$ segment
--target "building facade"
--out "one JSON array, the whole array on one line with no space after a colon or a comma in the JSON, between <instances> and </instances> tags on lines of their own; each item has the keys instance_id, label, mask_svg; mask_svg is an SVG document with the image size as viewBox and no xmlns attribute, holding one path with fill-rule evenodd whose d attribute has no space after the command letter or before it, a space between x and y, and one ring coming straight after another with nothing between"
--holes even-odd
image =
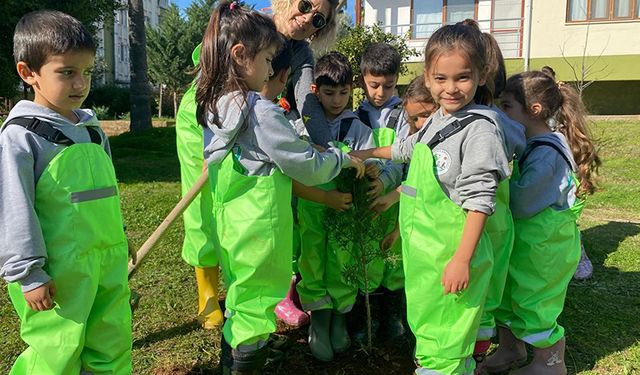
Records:
<instances>
[{"instance_id":1,"label":"building facade","mask_svg":"<svg viewBox=\"0 0 640 375\"><path fill-rule=\"evenodd\" d=\"M121 9L117 10L114 16L111 20L105 20L103 27L101 27L98 33L98 38L97 61L101 66L103 73L101 81L102 84L107 84L128 85L130 81L129 37L129 21L126 0L120 0L122 5ZM145 22L147 26L156 27L158 26L162 17L163 13L169 6L169 0L144 0L144 4Z\"/></svg>"},{"instance_id":2,"label":"building facade","mask_svg":"<svg viewBox=\"0 0 640 375\"><path fill-rule=\"evenodd\" d=\"M640 28L640 0L394 0L361 0L364 11L363 24L368 25L379 23L387 32L408 37L408 45L422 52L430 35L440 26L470 18L477 20L482 30L491 33L498 42L505 57L508 74L550 66L556 71L560 81L581 82L583 86L589 84L584 90L585 103L593 114L640 114ZM409 76L403 78L400 83L406 83L423 69L422 56L409 61Z\"/></svg>"}]
</instances>

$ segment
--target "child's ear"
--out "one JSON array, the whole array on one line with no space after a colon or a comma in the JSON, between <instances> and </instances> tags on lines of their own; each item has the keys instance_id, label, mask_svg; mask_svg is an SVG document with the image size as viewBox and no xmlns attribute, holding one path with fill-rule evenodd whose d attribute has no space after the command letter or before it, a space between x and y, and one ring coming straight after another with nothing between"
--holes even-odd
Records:
<instances>
[{"instance_id":1,"label":"child's ear","mask_svg":"<svg viewBox=\"0 0 640 375\"><path fill-rule=\"evenodd\" d=\"M482 86L486 84L488 73L488 68L485 67L480 73L478 84L478 86Z\"/></svg>"},{"instance_id":2,"label":"child's ear","mask_svg":"<svg viewBox=\"0 0 640 375\"><path fill-rule=\"evenodd\" d=\"M312 84L311 87L311 92L316 95L318 95L318 89L316 84Z\"/></svg>"},{"instance_id":3,"label":"child's ear","mask_svg":"<svg viewBox=\"0 0 640 375\"><path fill-rule=\"evenodd\" d=\"M428 92L429 91L430 91L429 85L430 81L426 78L428 77L427 71L425 68L423 71L424 80L424 84Z\"/></svg>"},{"instance_id":4,"label":"child's ear","mask_svg":"<svg viewBox=\"0 0 640 375\"><path fill-rule=\"evenodd\" d=\"M16 66L17 71L21 79L26 83L31 86L33 86L36 82L36 76L35 78L36 73L28 67L28 66L25 62L21 61L19 61Z\"/></svg>"},{"instance_id":5,"label":"child's ear","mask_svg":"<svg viewBox=\"0 0 640 375\"><path fill-rule=\"evenodd\" d=\"M529 111L532 116L536 118L539 117L543 110L543 108L541 104L539 103L533 103L530 107Z\"/></svg>"},{"instance_id":6,"label":"child's ear","mask_svg":"<svg viewBox=\"0 0 640 375\"><path fill-rule=\"evenodd\" d=\"M242 66L243 66L245 61L246 61L246 49L244 45L240 43L233 45L230 52L231 57L236 64Z\"/></svg>"}]
</instances>

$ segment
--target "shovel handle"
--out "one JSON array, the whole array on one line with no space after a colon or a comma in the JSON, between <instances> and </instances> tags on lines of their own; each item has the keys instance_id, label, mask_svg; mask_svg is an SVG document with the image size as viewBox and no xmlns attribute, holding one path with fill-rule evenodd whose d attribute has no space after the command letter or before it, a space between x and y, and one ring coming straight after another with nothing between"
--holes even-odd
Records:
<instances>
[{"instance_id":1,"label":"shovel handle","mask_svg":"<svg viewBox=\"0 0 640 375\"><path fill-rule=\"evenodd\" d=\"M153 248L166 232L167 230L174 222L187 208L201 191L208 180L208 173L205 169L201 175L195 183L188 191L151 235L144 243L137 252L137 260L136 264L129 262L128 269L129 280L138 268L149 251Z\"/></svg>"}]
</instances>

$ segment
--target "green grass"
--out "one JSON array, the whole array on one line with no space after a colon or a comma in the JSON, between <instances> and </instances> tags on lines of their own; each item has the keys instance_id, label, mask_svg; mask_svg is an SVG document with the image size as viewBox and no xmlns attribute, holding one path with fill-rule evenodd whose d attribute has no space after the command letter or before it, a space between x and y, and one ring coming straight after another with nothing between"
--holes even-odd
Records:
<instances>
[{"instance_id":1,"label":"green grass","mask_svg":"<svg viewBox=\"0 0 640 375\"><path fill-rule=\"evenodd\" d=\"M593 131L602 144L601 190L590 198L581 222L586 247L595 267L594 277L588 281L571 283L561 324L567 329L567 363L570 374L640 374L640 252L640 225L640 220L640 123L608 122L596 124ZM131 287L143 296L134 316L134 373L139 374L202 374L213 373L219 357L219 333L203 331L194 320L197 305L193 270L180 259L182 228L178 222L149 255L140 270L131 281ZM144 242L180 198L179 167L176 156L174 128L160 128L135 136L126 134L110 139L121 189L123 210L130 237L137 248ZM19 337L17 318L5 290L0 291L0 333L3 343L0 347L0 373L7 373L14 359L25 348ZM318 373L325 374L352 373L353 367L344 365L342 370L322 367L313 361L301 342L299 348L273 373ZM413 370L410 366L404 367L388 367L385 373L408 373ZM361 359L354 354L340 360L352 365ZM361 371L367 371L366 361L354 366ZM371 367L368 373L383 373L376 367ZM408 359L411 349L404 350Z\"/></svg>"}]
</instances>

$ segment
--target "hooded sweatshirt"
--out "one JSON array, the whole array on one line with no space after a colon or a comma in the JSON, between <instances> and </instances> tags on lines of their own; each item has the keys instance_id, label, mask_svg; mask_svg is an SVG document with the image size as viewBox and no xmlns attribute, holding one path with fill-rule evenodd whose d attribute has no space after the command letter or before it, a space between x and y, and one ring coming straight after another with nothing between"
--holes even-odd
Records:
<instances>
[{"instance_id":1,"label":"hooded sweatshirt","mask_svg":"<svg viewBox=\"0 0 640 375\"><path fill-rule=\"evenodd\" d=\"M0 275L8 282L20 282L23 292L32 290L48 282L52 278L42 269L47 259L47 251L35 207L35 189L41 175L53 158L67 146L52 143L18 125L3 126L0 135ZM91 139L85 127L94 127L100 134L105 151L111 157L108 140L101 130L97 119L91 110L74 110L80 121L75 124L56 112L33 102L23 100L15 105L4 124L15 118L36 118L46 121L76 143L90 143Z\"/></svg>"},{"instance_id":2,"label":"hooded sweatshirt","mask_svg":"<svg viewBox=\"0 0 640 375\"><path fill-rule=\"evenodd\" d=\"M442 107L434 113L427 124L418 132L404 139L398 139L392 146L392 160L403 162L408 162L412 155L414 147L417 142L428 144L435 134L457 119L466 117L471 113L477 113L492 119L493 123L483 119L477 120L467 126L462 130L436 145L432 151L436 165L437 178L442 189L451 200L464 209L481 212L489 216L495 211L495 198L498 184L510 175L510 170L506 147L503 141L502 127L497 125L500 121L498 113L488 107L474 104L469 105L452 115L444 115Z\"/></svg>"},{"instance_id":3,"label":"hooded sweatshirt","mask_svg":"<svg viewBox=\"0 0 640 375\"><path fill-rule=\"evenodd\" d=\"M209 115L208 127L205 131L205 144L204 156L208 164L219 164L232 148L240 163L245 169L246 176L270 176L277 168L286 175L306 185L318 185L329 181L338 175L341 169L351 166L351 158L336 148L330 148L325 152L321 153L314 149L309 142L300 139L284 115L282 109L267 99L254 92L249 92L245 103L241 93L236 91L225 95L218 101L217 106L221 123L220 127L213 123L211 115Z\"/></svg>"},{"instance_id":4,"label":"hooded sweatshirt","mask_svg":"<svg viewBox=\"0 0 640 375\"><path fill-rule=\"evenodd\" d=\"M375 143L371 129L360 121L357 115L350 110L346 110L334 119L329 121L326 126L330 135L330 145L335 145L335 141L337 141L339 137L341 121L349 119L351 120L351 127L341 142L352 150L361 150L375 147ZM296 128L300 128L301 120L296 121Z\"/></svg>"},{"instance_id":5,"label":"hooded sweatshirt","mask_svg":"<svg viewBox=\"0 0 640 375\"><path fill-rule=\"evenodd\" d=\"M565 158L553 148L546 146L538 146L529 153L520 168L520 179L510 181L510 205L514 218L530 218L548 207L558 210L562 210L572 207L576 200L577 183L573 177L571 172L577 169L564 135L558 132L552 132L546 134L530 137L527 141L526 154L535 141L543 141L552 143L558 146L571 165L567 164Z\"/></svg>"},{"instance_id":6,"label":"hooded sweatshirt","mask_svg":"<svg viewBox=\"0 0 640 375\"><path fill-rule=\"evenodd\" d=\"M359 113L364 112L368 116L372 129L386 128L391 114L394 108L401 106L402 101L398 96L393 96L379 108L374 107L368 100L363 101L357 111ZM402 181L404 165L388 161L381 172L379 178L383 185L385 191L391 188L398 186ZM405 139L409 134L410 128L406 119L406 116L403 110L394 128L396 139L400 138Z\"/></svg>"}]
</instances>

